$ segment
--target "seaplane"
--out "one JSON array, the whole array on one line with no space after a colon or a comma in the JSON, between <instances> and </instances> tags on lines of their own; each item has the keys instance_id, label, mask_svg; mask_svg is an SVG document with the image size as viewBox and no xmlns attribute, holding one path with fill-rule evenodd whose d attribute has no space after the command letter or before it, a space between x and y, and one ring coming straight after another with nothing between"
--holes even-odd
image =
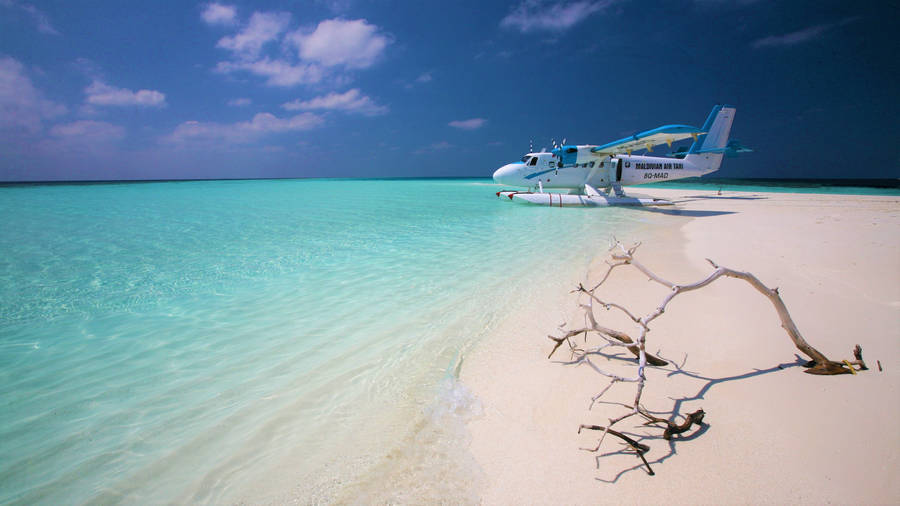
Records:
<instances>
[{"instance_id":1,"label":"seaplane","mask_svg":"<svg viewBox=\"0 0 900 506\"><path fill-rule=\"evenodd\" d=\"M565 140L550 151L532 152L525 155L520 161L504 165L494 172L493 179L498 184L528 188L524 190L502 190L496 193L498 197L524 203L554 206L602 206L621 205L644 206L672 205L672 201L649 197L627 196L622 187L626 186L703 176L719 169L724 156L750 151L735 140L728 140L736 109L728 105L715 105L702 128L676 124L665 125L602 145L566 145ZM662 157L631 154L636 151L652 152L654 147L664 144L671 148L673 143L687 139L694 139L690 147L684 146ZM561 190L557 193L544 191L551 189Z\"/></svg>"}]
</instances>

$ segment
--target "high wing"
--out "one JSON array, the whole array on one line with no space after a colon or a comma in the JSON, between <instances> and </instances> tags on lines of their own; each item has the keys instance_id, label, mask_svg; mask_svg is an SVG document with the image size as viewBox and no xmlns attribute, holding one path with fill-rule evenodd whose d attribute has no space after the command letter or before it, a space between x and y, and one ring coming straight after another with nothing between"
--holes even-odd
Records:
<instances>
[{"instance_id":1,"label":"high wing","mask_svg":"<svg viewBox=\"0 0 900 506\"><path fill-rule=\"evenodd\" d=\"M698 128L686 125L672 125L666 125L650 130L637 133L633 135L601 146L593 147L590 151L598 156L620 154L624 153L631 154L631 152L645 149L651 152L653 147L662 144L667 144L670 148L672 143L685 139L692 138L696 141L699 135L708 133Z\"/></svg>"}]
</instances>

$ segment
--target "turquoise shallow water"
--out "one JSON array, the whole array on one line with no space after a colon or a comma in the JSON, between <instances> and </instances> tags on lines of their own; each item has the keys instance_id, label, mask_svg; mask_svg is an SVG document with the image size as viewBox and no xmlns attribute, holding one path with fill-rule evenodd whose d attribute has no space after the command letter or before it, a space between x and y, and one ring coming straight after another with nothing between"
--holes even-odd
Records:
<instances>
[{"instance_id":1,"label":"turquoise shallow water","mask_svg":"<svg viewBox=\"0 0 900 506\"><path fill-rule=\"evenodd\" d=\"M629 210L530 207L498 201L488 180L285 180L0 187L0 503L160 502L313 499L332 499L365 479L368 471L401 454L405 468L444 473L432 488L394 497L425 500L462 490L476 471L457 450L464 429L435 429L477 412L477 400L452 380L454 368L467 349L512 313L528 309L530 286L563 292L582 276L591 257L615 234L623 235L643 223L648 214Z\"/></svg>"},{"instance_id":2,"label":"turquoise shallow water","mask_svg":"<svg viewBox=\"0 0 900 506\"><path fill-rule=\"evenodd\" d=\"M646 184L642 187L649 188L653 187L695 190L711 190L757 192L792 193L803 193L845 195L879 195L900 196L900 179L864 179L860 180L848 179L802 179L798 180L782 179L737 179L704 177L702 178L689 178L667 182Z\"/></svg>"}]
</instances>

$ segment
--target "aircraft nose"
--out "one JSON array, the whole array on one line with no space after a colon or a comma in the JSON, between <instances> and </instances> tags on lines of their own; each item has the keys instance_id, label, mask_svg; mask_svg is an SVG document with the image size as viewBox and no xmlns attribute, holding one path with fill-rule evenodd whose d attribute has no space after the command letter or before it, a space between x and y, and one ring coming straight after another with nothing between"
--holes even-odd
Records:
<instances>
[{"instance_id":1,"label":"aircraft nose","mask_svg":"<svg viewBox=\"0 0 900 506\"><path fill-rule=\"evenodd\" d=\"M493 175L493 179L496 183L503 184L515 184L513 180L516 168L516 164L508 164L501 167L495 171Z\"/></svg>"}]
</instances>

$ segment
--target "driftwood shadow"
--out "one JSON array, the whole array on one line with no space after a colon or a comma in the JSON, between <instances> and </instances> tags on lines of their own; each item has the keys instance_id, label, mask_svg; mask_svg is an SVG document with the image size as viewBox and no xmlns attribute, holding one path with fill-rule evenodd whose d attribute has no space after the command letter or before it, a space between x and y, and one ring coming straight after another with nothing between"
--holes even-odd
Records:
<instances>
[{"instance_id":1,"label":"driftwood shadow","mask_svg":"<svg viewBox=\"0 0 900 506\"><path fill-rule=\"evenodd\" d=\"M565 324L559 328L566 333L561 337L546 336L556 343L549 355L548 360L564 344L568 344L572 357L567 363L587 365L608 381L605 387L592 398L592 406L616 384L622 382L635 385L635 396L632 404L613 403L627 410L619 416L610 419L605 426L582 424L579 430L585 429L604 431L596 448L587 450L597 454L606 436L611 435L626 443L641 460L649 475L655 474L651 465L661 463L676 453L676 442L698 437L709 427L702 409L682 415L681 408L685 402L703 398L714 385L730 381L746 380L760 375L802 366L805 373L820 375L854 374L867 368L859 344L853 350L855 360L832 361L805 340L791 318L777 288L769 288L751 273L739 271L718 265L711 260L707 259L714 270L702 280L687 284L676 284L657 275L634 258L634 254L640 243L627 248L617 241L610 250L607 270L598 283L590 290L580 283L574 291L587 298L579 300L579 307L584 310L585 326L565 330ZM680 365L646 352L646 343L650 323L664 314L669 303L678 295L703 288L722 277L739 279L744 281L770 301L779 317L782 326L795 348L812 360L805 361L797 355L794 362L782 363L766 369L756 369L737 375L715 378L683 369L687 359ZM656 309L642 317L635 315L625 306L599 298L595 292L607 281L613 270L625 266L630 266L669 290ZM695 394L675 400L671 410L657 416L642 406L641 398L647 377L645 371L651 366L668 372L668 376L681 375L704 383ZM660 438L650 434L635 434L636 439L623 431L613 430L613 426L631 417L642 418L659 429L665 427L661 437L669 442L669 452L650 463L645 459L651 448L639 441ZM592 358L611 355L625 349L638 357L636 376L627 376L601 368ZM614 309L636 324L636 334L605 327L598 322L594 313L595 307L609 310ZM572 342L580 335L586 343L587 335L600 338L600 342L590 347ZM615 482L622 475L642 465L619 472L610 480L600 480Z\"/></svg>"},{"instance_id":2,"label":"driftwood shadow","mask_svg":"<svg viewBox=\"0 0 900 506\"><path fill-rule=\"evenodd\" d=\"M682 375L705 382L695 394L676 399L671 410L665 411L647 411L655 416L663 417L675 422L678 418L685 419L682 413L682 405L686 402L703 399L712 387L719 384L734 381L746 380L761 375L773 373L796 367L805 367L806 363L799 355L795 355L795 361L778 364L772 367L764 369L756 369L737 375L715 378L704 376L696 372L684 370L687 356L680 365L669 359L670 367L660 367L655 369L669 370L667 377ZM638 470L642 470L649 475L648 468L662 463L677 454L676 444L691 441L700 437L710 429L711 425L708 421L704 420L697 429L689 433L675 435L668 440L668 453L651 460L647 458L649 452L644 453L648 466L641 462L620 471L611 478L595 477L595 480L605 483L616 483L622 475ZM620 431L640 443L646 444L646 442L664 440L662 435L642 433L637 433L633 431ZM636 452L624 443L622 448L616 451L607 452L596 456L596 464L599 470L601 457L616 455L633 455L637 457ZM622 405L614 402L598 401L597 404L603 404Z\"/></svg>"}]
</instances>

